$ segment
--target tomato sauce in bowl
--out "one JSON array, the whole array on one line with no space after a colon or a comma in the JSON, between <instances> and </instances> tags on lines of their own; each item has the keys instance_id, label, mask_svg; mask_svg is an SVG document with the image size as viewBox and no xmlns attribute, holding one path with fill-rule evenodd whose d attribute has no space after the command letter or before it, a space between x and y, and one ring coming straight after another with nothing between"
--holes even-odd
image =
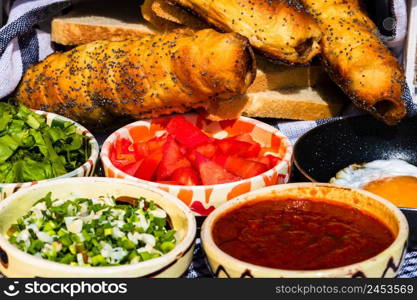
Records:
<instances>
[{"instance_id":1,"label":"tomato sauce in bowl","mask_svg":"<svg viewBox=\"0 0 417 300\"><path fill-rule=\"evenodd\" d=\"M395 238L393 232L383 223L371 215L346 205L327 201L307 200L298 200L287 198L261 200L242 205L221 215L214 223L212 233L215 244L224 252L242 261L257 265L271 268L293 270L315 270L333 268L353 264L370 258L380 253L391 245Z\"/></svg>"}]
</instances>

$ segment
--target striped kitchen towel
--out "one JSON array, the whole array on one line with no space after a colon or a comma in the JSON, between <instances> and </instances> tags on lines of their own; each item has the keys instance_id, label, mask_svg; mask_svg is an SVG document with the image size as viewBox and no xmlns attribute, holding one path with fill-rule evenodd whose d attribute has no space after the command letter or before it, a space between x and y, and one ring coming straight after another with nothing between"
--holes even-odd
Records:
<instances>
[{"instance_id":1,"label":"striped kitchen towel","mask_svg":"<svg viewBox=\"0 0 417 300\"><path fill-rule=\"evenodd\" d=\"M51 46L49 33L43 31L37 28L37 25L47 20L60 13L66 7L70 6L70 1L64 0L17 0L12 3L8 17L7 23L0 29L0 99L12 93L18 84L23 74L29 66L43 59L54 51Z\"/></svg>"}]
</instances>

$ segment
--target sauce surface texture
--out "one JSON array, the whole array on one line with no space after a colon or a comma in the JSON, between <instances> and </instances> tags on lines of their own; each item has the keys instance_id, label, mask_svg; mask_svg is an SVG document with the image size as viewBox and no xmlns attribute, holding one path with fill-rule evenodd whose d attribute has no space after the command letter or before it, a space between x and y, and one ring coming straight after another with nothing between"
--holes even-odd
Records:
<instances>
[{"instance_id":1,"label":"sauce surface texture","mask_svg":"<svg viewBox=\"0 0 417 300\"><path fill-rule=\"evenodd\" d=\"M394 241L394 235L388 227L377 219L358 210L342 204L335 204L323 201L280 199L278 200L261 200L241 206L220 216L213 226L213 237L216 244L222 251L240 260L265 267L294 270L314 270L332 268L351 264L365 260L378 254L388 247Z\"/></svg>"}]
</instances>

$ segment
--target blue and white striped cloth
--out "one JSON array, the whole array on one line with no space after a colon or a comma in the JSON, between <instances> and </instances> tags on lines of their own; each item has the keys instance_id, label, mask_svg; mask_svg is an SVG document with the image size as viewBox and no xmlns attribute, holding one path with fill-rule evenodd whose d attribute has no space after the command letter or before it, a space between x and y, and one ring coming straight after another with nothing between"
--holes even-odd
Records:
<instances>
[{"instance_id":1,"label":"blue and white striped cloth","mask_svg":"<svg viewBox=\"0 0 417 300\"><path fill-rule=\"evenodd\" d=\"M43 59L54 51L51 46L50 37L48 33L36 28L40 24L58 14L66 7L70 6L70 1L56 0L19 0L13 2L10 11L6 25L0 29L0 99L12 93L18 84L22 75L27 69L31 65Z\"/></svg>"},{"instance_id":2,"label":"blue and white striped cloth","mask_svg":"<svg viewBox=\"0 0 417 300\"><path fill-rule=\"evenodd\" d=\"M29 66L43 59L53 52L50 39L50 34L46 31L40 29L39 25L49 21L55 16L60 14L62 10L70 6L72 1L68 0L9 0L6 5L0 5L2 8L7 10L7 23L0 30L0 100L13 92L19 82L22 75ZM392 0L392 10L396 20L395 36L391 37L383 37L387 44L393 47L395 53L401 53L400 49L404 39L407 25L406 0ZM332 121L333 120L321 120L319 121L301 121L297 122L291 121L270 121L269 123L276 126L294 142L300 136L309 130L321 124ZM195 258L186 277L190 278L204 276L209 276L203 253L198 242ZM417 251L408 253L405 264L399 276L404 277L417 277ZM407 89L405 98L408 105L410 114L415 114L417 110L413 104L411 95ZM5 2L0 0L0 4Z\"/></svg>"}]
</instances>

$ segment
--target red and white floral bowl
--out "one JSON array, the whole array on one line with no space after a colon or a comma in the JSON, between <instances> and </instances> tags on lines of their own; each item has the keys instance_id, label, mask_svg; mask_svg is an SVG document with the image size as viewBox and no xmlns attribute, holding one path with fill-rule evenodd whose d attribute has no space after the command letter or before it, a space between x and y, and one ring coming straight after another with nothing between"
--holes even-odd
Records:
<instances>
[{"instance_id":1,"label":"red and white floral bowl","mask_svg":"<svg viewBox=\"0 0 417 300\"><path fill-rule=\"evenodd\" d=\"M177 197L187 204L196 215L205 216L225 202L242 194L267 186L287 183L290 177L292 160L292 147L287 137L275 128L257 120L245 117L241 117L236 120L220 121L210 121L197 114L185 114L184 117L199 128L208 133L226 137L245 133L249 133L258 142L264 147L272 147L282 160L273 168L257 176L235 182L213 185L191 186L174 185L164 184L143 180L129 175L114 166L109 158L110 150L117 139L126 138L132 140L145 140L151 138L164 129L159 125L173 116L158 119L137 121L120 128L109 136L104 143L101 152L101 159L103 166L105 176L110 177L126 179L148 184L168 192Z\"/></svg>"}]
</instances>

